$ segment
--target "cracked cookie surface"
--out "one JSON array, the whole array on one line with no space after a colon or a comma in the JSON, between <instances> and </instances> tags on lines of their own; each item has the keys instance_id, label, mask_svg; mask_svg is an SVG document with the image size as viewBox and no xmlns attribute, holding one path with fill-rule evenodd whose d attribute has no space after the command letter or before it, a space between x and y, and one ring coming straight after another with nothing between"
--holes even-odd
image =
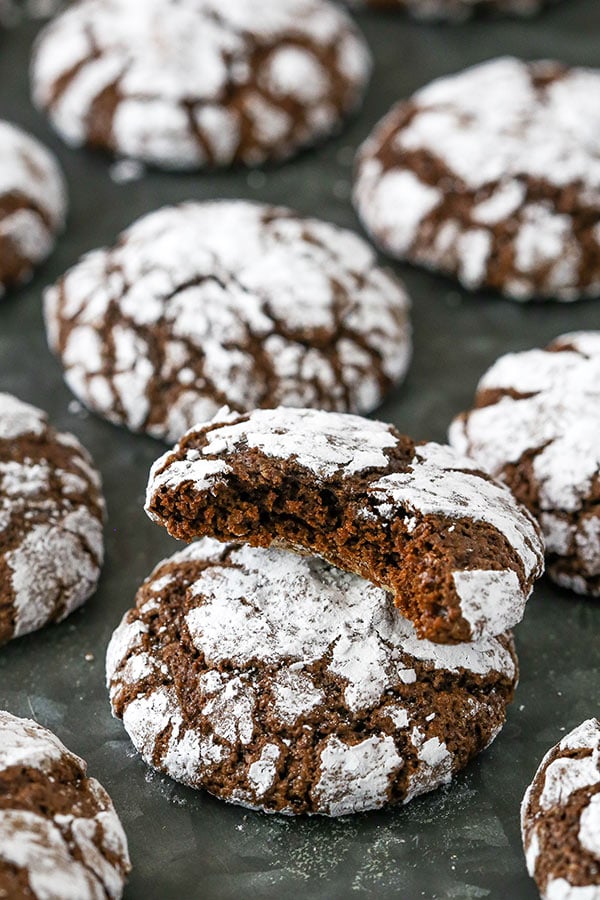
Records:
<instances>
[{"instance_id":1,"label":"cracked cookie surface","mask_svg":"<svg viewBox=\"0 0 600 900\"><path fill-rule=\"evenodd\" d=\"M111 421L173 442L195 423L212 417L223 405L242 410L278 404L366 412L377 407L388 390L403 378L410 359L411 341L407 295L395 276L378 267L373 250L355 234L316 220L301 219L289 210L243 202L192 203L163 209L139 220L121 236L115 246L88 254L45 294L45 311L50 346L61 356L68 385L87 406Z\"/></svg>"},{"instance_id":2,"label":"cracked cookie surface","mask_svg":"<svg viewBox=\"0 0 600 900\"><path fill-rule=\"evenodd\" d=\"M445 783L493 740L501 728L517 680L516 659L509 634L451 648L418 640L410 623L400 617L389 595L358 577L339 570L321 560L278 550L226 544L205 538L161 563L138 591L135 608L127 613L113 636L107 652L107 677L113 711L122 722L147 764L190 786L205 789L222 799L271 812L341 815L403 802Z\"/></svg>"},{"instance_id":3,"label":"cracked cookie surface","mask_svg":"<svg viewBox=\"0 0 600 900\"><path fill-rule=\"evenodd\" d=\"M63 228L66 211L66 190L65 183L57 162L49 151L33 137L10 123L0 120L0 296L8 288L24 282L32 275L33 269L47 257L53 248L56 234Z\"/></svg>"},{"instance_id":4,"label":"cracked cookie surface","mask_svg":"<svg viewBox=\"0 0 600 900\"><path fill-rule=\"evenodd\" d=\"M534 582L542 570L542 543L536 523L507 490L451 448L431 443L417 445L390 425L354 416L319 411L277 408L240 415L222 410L212 421L191 430L178 445L155 463L149 479L146 509L151 518L181 540L207 535L222 540L240 540L255 546L284 546L302 553L315 554L392 592L401 612L413 622L420 637L443 643L470 641L503 632L520 621Z\"/></svg>"},{"instance_id":5,"label":"cracked cookie surface","mask_svg":"<svg viewBox=\"0 0 600 900\"><path fill-rule=\"evenodd\" d=\"M559 584L582 594L600 597L600 332L578 332L560 336L546 348L506 355L500 358L480 380L473 409L456 418L450 430L450 441L460 451L470 456L504 482L539 521L545 537L548 574Z\"/></svg>"},{"instance_id":6,"label":"cracked cookie surface","mask_svg":"<svg viewBox=\"0 0 600 900\"><path fill-rule=\"evenodd\" d=\"M529 874L535 879L543 900L600 900L600 721L591 718L572 731L547 753L524 797L521 812L521 822L523 842Z\"/></svg>"},{"instance_id":7,"label":"cracked cookie surface","mask_svg":"<svg viewBox=\"0 0 600 900\"><path fill-rule=\"evenodd\" d=\"M493 288L518 301L552 298L567 301L600 294L600 121L593 100L600 87L600 72L546 61L530 63L504 57L435 81L392 109L359 151L354 199L362 220L377 242L390 254L458 278L467 289Z\"/></svg>"},{"instance_id":8,"label":"cracked cookie surface","mask_svg":"<svg viewBox=\"0 0 600 900\"><path fill-rule=\"evenodd\" d=\"M54 734L31 720L19 718L0 710L0 897L72 900L117 900L122 896L125 879L131 868L126 837L111 800L104 789L95 779L87 777L85 762L67 750Z\"/></svg>"},{"instance_id":9,"label":"cracked cookie surface","mask_svg":"<svg viewBox=\"0 0 600 900\"><path fill-rule=\"evenodd\" d=\"M251 166L284 158L330 134L360 102L371 67L366 45L348 15L327 0L196 0L80 0L45 27L35 46L32 69L34 102L47 111L58 132L70 144L96 147L162 167L181 170L243 163Z\"/></svg>"},{"instance_id":10,"label":"cracked cookie surface","mask_svg":"<svg viewBox=\"0 0 600 900\"><path fill-rule=\"evenodd\" d=\"M73 435L57 432L50 426L45 413L6 394L0 394L0 644L33 631L50 622L60 621L85 602L95 590L103 558L103 534L104 503L99 476L88 453Z\"/></svg>"}]
</instances>

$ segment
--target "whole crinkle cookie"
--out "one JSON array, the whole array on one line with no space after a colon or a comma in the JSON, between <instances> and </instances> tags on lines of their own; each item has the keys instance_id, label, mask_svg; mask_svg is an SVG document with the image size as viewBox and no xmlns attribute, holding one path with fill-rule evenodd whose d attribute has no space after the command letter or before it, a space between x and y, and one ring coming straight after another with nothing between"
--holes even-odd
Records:
<instances>
[{"instance_id":1,"label":"whole crinkle cookie","mask_svg":"<svg viewBox=\"0 0 600 900\"><path fill-rule=\"evenodd\" d=\"M559 337L544 350L535 350L502 356L481 379L476 394L474 408L458 417L450 428L450 441L460 451L469 455L508 485L516 496L537 518L544 533L549 574L559 584L582 594L600 596L600 332L578 332Z\"/></svg>"},{"instance_id":2,"label":"whole crinkle cookie","mask_svg":"<svg viewBox=\"0 0 600 900\"><path fill-rule=\"evenodd\" d=\"M121 897L126 877L131 869L126 837L111 800L104 788L94 779L87 777L85 762L66 749L56 736L33 721L16 717L0 710L0 896L8 898L37 898L41 900L101 900Z\"/></svg>"},{"instance_id":3,"label":"whole crinkle cookie","mask_svg":"<svg viewBox=\"0 0 600 900\"><path fill-rule=\"evenodd\" d=\"M420 637L443 643L479 640L483 635L497 635L520 621L534 581L542 572L542 544L536 524L507 489L476 468L475 464L450 448L432 443L418 445L389 425L349 415L279 408L240 415L223 410L215 419L190 431L174 449L156 462L149 479L146 508L151 518L166 527L173 536L186 540L206 535L222 540L241 540L255 546L284 546L297 551L317 555L392 592L400 611L413 622Z\"/></svg>"},{"instance_id":4,"label":"whole crinkle cookie","mask_svg":"<svg viewBox=\"0 0 600 900\"><path fill-rule=\"evenodd\" d=\"M51 153L35 139L10 123L0 120L0 296L8 288L26 281L31 275L35 266L42 262L52 250L56 234L63 227L66 210L66 190L64 180L58 165Z\"/></svg>"},{"instance_id":5,"label":"whole crinkle cookie","mask_svg":"<svg viewBox=\"0 0 600 900\"><path fill-rule=\"evenodd\" d=\"M544 900L600 900L600 721L591 718L565 736L544 758L523 800L521 815L522 836L529 874L535 879Z\"/></svg>"},{"instance_id":6,"label":"whole crinkle cookie","mask_svg":"<svg viewBox=\"0 0 600 900\"><path fill-rule=\"evenodd\" d=\"M252 165L283 158L331 133L360 102L371 67L367 46L348 16L329 0L90 0L80 0L45 27L35 47L32 66L33 94L36 105L46 110L59 133L69 144L94 146L172 170L242 163Z\"/></svg>"},{"instance_id":7,"label":"whole crinkle cookie","mask_svg":"<svg viewBox=\"0 0 600 900\"><path fill-rule=\"evenodd\" d=\"M136 222L113 247L89 254L46 293L45 304L49 343L62 359L69 386L86 405L110 421L175 442L189 427L214 415L223 404L241 410L278 404L364 412L374 410L388 390L402 379L409 363L411 344L407 295L394 276L378 267L372 249L354 234L319 221L300 218L288 210L242 202L194 203L162 209Z\"/></svg>"},{"instance_id":8,"label":"whole crinkle cookie","mask_svg":"<svg viewBox=\"0 0 600 900\"><path fill-rule=\"evenodd\" d=\"M501 728L516 684L516 659L509 634L458 647L443 647L417 639L413 627L398 615L389 594L322 561L279 550L263 550L204 539L160 564L138 592L135 609L128 612L110 642L107 657L107 675L113 709L147 764L190 786L205 789L222 799L271 812L341 815L403 802L445 783L493 740Z\"/></svg>"},{"instance_id":9,"label":"whole crinkle cookie","mask_svg":"<svg viewBox=\"0 0 600 900\"><path fill-rule=\"evenodd\" d=\"M401 10L409 13L416 19L443 21L462 21L478 13L488 13L508 15L529 16L536 14L545 6L558 0L349 0L349 5L358 8L367 7L386 10Z\"/></svg>"},{"instance_id":10,"label":"whole crinkle cookie","mask_svg":"<svg viewBox=\"0 0 600 900\"><path fill-rule=\"evenodd\" d=\"M103 535L104 501L101 492L100 478L89 455L73 435L56 432L48 423L45 413L6 394L0 394L0 643L36 630L48 623L61 620L86 601L95 590L103 558Z\"/></svg>"},{"instance_id":11,"label":"whole crinkle cookie","mask_svg":"<svg viewBox=\"0 0 600 900\"><path fill-rule=\"evenodd\" d=\"M600 293L600 120L595 99L600 89L600 71L567 67L555 62L528 63L504 57L436 81L392 109L359 152L354 199L364 223L379 244L394 256L455 276L469 289L491 287L516 300L553 298L566 301Z\"/></svg>"}]
</instances>

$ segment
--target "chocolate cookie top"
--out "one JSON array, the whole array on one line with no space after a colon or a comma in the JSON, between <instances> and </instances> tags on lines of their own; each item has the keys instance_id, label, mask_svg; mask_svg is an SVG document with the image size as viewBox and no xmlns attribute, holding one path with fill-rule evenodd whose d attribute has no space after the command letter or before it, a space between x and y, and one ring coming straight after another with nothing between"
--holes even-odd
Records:
<instances>
[{"instance_id":1,"label":"chocolate cookie top","mask_svg":"<svg viewBox=\"0 0 600 900\"><path fill-rule=\"evenodd\" d=\"M126 877L131 868L126 837L109 796L97 780L86 777L86 763L67 750L54 734L34 722L0 710L0 897L27 897L42 900L96 900L121 897Z\"/></svg>"},{"instance_id":2,"label":"chocolate cookie top","mask_svg":"<svg viewBox=\"0 0 600 900\"><path fill-rule=\"evenodd\" d=\"M545 536L549 574L560 584L584 594L600 596L600 378L600 332L581 332L560 336L544 350L535 350L502 356L480 380L475 399L475 408L457 418L450 429L450 442L461 452L468 454L507 484L519 499L539 520Z\"/></svg>"},{"instance_id":3,"label":"chocolate cookie top","mask_svg":"<svg viewBox=\"0 0 600 900\"><path fill-rule=\"evenodd\" d=\"M136 222L113 247L89 254L46 293L46 318L50 345L62 357L69 386L85 404L111 421L175 442L194 423L212 417L224 403L239 410L280 404L366 412L376 407L391 386L401 380L408 366L411 345L407 295L396 278L378 267L372 249L353 233L316 220L301 219L289 210L243 202L193 203L162 209Z\"/></svg>"},{"instance_id":4,"label":"chocolate cookie top","mask_svg":"<svg viewBox=\"0 0 600 900\"><path fill-rule=\"evenodd\" d=\"M366 6L378 9L396 9L408 12L415 18L426 20L438 20L461 21L479 13L488 13L525 16L531 16L538 12L546 5L557 0L349 0L349 5L357 8Z\"/></svg>"},{"instance_id":5,"label":"chocolate cookie top","mask_svg":"<svg viewBox=\"0 0 600 900\"><path fill-rule=\"evenodd\" d=\"M382 590L323 561L278 550L261 550L203 539L160 564L138 592L136 604L113 635L107 654L107 675L113 709L147 764L190 786L205 789L223 799L272 812L342 815L404 801L444 783L494 738L502 726L516 681L516 661L510 637L504 636L457 647L442 647L418 639L411 625L397 614L391 598Z\"/></svg>"},{"instance_id":6,"label":"chocolate cookie top","mask_svg":"<svg viewBox=\"0 0 600 900\"><path fill-rule=\"evenodd\" d=\"M55 235L63 227L66 210L66 190L62 174L56 161L49 151L34 138L10 123L0 120L0 295L9 287L26 281L31 275L34 267L48 256L54 244Z\"/></svg>"},{"instance_id":7,"label":"chocolate cookie top","mask_svg":"<svg viewBox=\"0 0 600 900\"><path fill-rule=\"evenodd\" d=\"M224 410L214 420L189 432L172 452L166 454L153 467L148 487L147 512L175 536L186 540L207 534L222 540L242 540L256 546L280 545L320 556L392 592L402 613L414 622L419 636L443 643L476 640L482 636L498 634L520 621L534 581L542 571L542 548L538 530L530 516L506 490L450 448L431 443L416 445L392 426L352 416L315 411L278 408L240 416Z\"/></svg>"},{"instance_id":8,"label":"chocolate cookie top","mask_svg":"<svg viewBox=\"0 0 600 900\"><path fill-rule=\"evenodd\" d=\"M600 123L593 99L600 88L600 71L568 67L552 62L529 63L503 57L436 81L392 109L360 151L354 197L362 220L378 242L391 254L455 276L468 288L493 287L514 299L553 298L566 301L600 293L600 157L598 150Z\"/></svg>"},{"instance_id":9,"label":"chocolate cookie top","mask_svg":"<svg viewBox=\"0 0 600 900\"><path fill-rule=\"evenodd\" d=\"M368 49L349 17L329 0L191 0L150 0L133 4L128 0L80 0L46 27L37 42L33 59L33 94L36 105L47 110L56 129L69 144L98 147L169 169L187 169L243 163L252 165L283 158L329 134L360 101L370 70Z\"/></svg>"},{"instance_id":10,"label":"chocolate cookie top","mask_svg":"<svg viewBox=\"0 0 600 900\"><path fill-rule=\"evenodd\" d=\"M545 756L524 798L521 812L522 834L529 874L535 879L544 900L600 900L600 721L591 718L575 729Z\"/></svg>"},{"instance_id":11,"label":"chocolate cookie top","mask_svg":"<svg viewBox=\"0 0 600 900\"><path fill-rule=\"evenodd\" d=\"M48 423L45 413L6 394L0 394L0 643L38 629L49 622L62 620L94 592L103 558L102 528L104 507L99 476L89 455L73 435L56 432Z\"/></svg>"}]
</instances>

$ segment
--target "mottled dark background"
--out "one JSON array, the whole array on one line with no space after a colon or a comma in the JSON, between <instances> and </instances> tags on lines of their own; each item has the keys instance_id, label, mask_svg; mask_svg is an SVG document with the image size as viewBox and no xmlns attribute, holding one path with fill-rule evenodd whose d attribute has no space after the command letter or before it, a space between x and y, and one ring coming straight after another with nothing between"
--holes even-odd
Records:
<instances>
[{"instance_id":1,"label":"mottled dark background","mask_svg":"<svg viewBox=\"0 0 600 900\"><path fill-rule=\"evenodd\" d=\"M63 385L60 368L47 350L41 316L40 291L85 251L109 241L136 217L163 204L193 198L241 197L287 204L345 226L358 227L349 199L353 151L392 102L437 76L506 52L529 58L558 57L570 63L600 66L600 0L565 0L536 20L481 22L453 27L420 26L399 16L371 13L358 16L377 59L366 107L339 138L281 168L265 172L179 176L155 174L122 186L112 181L107 159L64 148L28 102L28 54L37 26L30 23L0 34L0 115L34 132L58 153L69 180L71 207L68 228L50 261L28 287L0 301L0 388L47 409L57 425L76 433L92 451L103 475L110 513L106 533L108 558L98 593L85 608L63 623L0 649L0 705L19 715L33 716L89 761L90 771L110 790L129 836L134 869L126 894L127 898L276 898L291 896L345 900L350 897L533 900L538 894L525 872L518 827L519 801L544 751L567 731L600 709L600 607L540 582L517 635L522 669L521 684L506 727L491 749L449 787L398 810L337 821L270 818L225 805L150 773L136 756L120 724L111 719L104 683L103 655L111 632L131 602L139 582L176 544L147 520L141 508L148 468L163 447L152 440L136 437L82 412ZM468 295L449 281L398 266L414 297L415 359L408 381L382 408L380 416L419 438L443 439L451 417L470 402L479 375L502 352L541 345L565 330L600 327L600 301L570 305L522 306L485 294Z\"/></svg>"}]
</instances>

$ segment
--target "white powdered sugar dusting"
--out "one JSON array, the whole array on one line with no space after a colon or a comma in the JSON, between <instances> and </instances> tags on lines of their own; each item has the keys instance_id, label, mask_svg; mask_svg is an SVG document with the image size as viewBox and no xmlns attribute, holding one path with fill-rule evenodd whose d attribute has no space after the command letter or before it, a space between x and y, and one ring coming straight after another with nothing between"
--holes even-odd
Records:
<instances>
[{"instance_id":1,"label":"white powdered sugar dusting","mask_svg":"<svg viewBox=\"0 0 600 900\"><path fill-rule=\"evenodd\" d=\"M284 5L258 0L152 0L132 5L128 0L86 0L57 17L38 38L33 65L33 94L36 105L48 108L55 127L70 144L80 145L89 138L89 119L95 99L105 90L114 90L119 99L112 124L112 148L121 154L167 168L188 169L206 165L228 165L236 159L253 164L284 156L330 132L339 119L359 103L371 67L367 47L347 15L327 0L288 0ZM301 107L299 123L285 112L290 102Z\"/></svg>"},{"instance_id":2,"label":"white powdered sugar dusting","mask_svg":"<svg viewBox=\"0 0 600 900\"><path fill-rule=\"evenodd\" d=\"M579 839L581 846L600 861L600 793L596 793L591 799L590 802L582 812L580 820Z\"/></svg>"},{"instance_id":3,"label":"white powdered sugar dusting","mask_svg":"<svg viewBox=\"0 0 600 900\"><path fill-rule=\"evenodd\" d=\"M403 766L403 760L396 748L393 738L389 736L373 736L355 745L348 745L335 736L328 738L320 754L321 769L320 778L314 790L320 802L331 816L344 815L384 805L390 785L390 776Z\"/></svg>"},{"instance_id":4,"label":"white powdered sugar dusting","mask_svg":"<svg viewBox=\"0 0 600 900\"><path fill-rule=\"evenodd\" d=\"M381 402L384 390L378 374L390 385L401 381L408 367L411 350L408 298L400 282L377 266L375 254L359 236L316 220L303 220L284 210L237 200L166 207L135 222L114 247L88 254L55 286L45 292L45 310L49 342L62 357L69 386L87 406L109 419L175 442L193 424L211 418L225 402L242 411L265 405L321 407L325 404L342 411L368 412ZM169 395L168 404L155 394L157 378Z\"/></svg>"},{"instance_id":5,"label":"white powdered sugar dusting","mask_svg":"<svg viewBox=\"0 0 600 900\"><path fill-rule=\"evenodd\" d=\"M46 729L31 720L20 719L5 711L0 710L0 769L4 771L13 767L24 767L46 772L57 762L65 756L84 767L84 763L68 751L57 737Z\"/></svg>"}]
</instances>

